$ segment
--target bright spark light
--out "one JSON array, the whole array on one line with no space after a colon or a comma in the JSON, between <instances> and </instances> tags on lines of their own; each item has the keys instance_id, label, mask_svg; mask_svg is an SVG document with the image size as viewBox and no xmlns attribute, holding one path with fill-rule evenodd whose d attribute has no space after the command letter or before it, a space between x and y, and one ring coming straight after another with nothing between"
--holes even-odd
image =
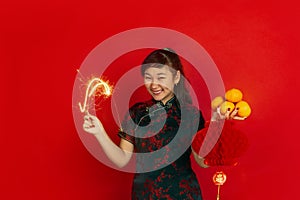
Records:
<instances>
[{"instance_id":1,"label":"bright spark light","mask_svg":"<svg viewBox=\"0 0 300 200\"><path fill-rule=\"evenodd\" d=\"M107 97L108 97L112 94L111 87L108 83L99 78L94 78L90 80L87 86L85 94L85 98L83 103L82 105L79 101L79 107L81 112L87 112L88 108L87 107L88 100L96 91L99 87L103 87L103 93L100 94L102 94Z\"/></svg>"}]
</instances>

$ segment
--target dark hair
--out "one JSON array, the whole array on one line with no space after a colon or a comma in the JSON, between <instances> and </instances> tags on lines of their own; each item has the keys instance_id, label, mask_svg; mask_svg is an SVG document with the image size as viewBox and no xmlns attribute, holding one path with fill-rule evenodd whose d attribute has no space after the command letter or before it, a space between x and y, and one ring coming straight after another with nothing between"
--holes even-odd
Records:
<instances>
[{"instance_id":1,"label":"dark hair","mask_svg":"<svg viewBox=\"0 0 300 200\"><path fill-rule=\"evenodd\" d=\"M145 72L149 67L155 67L160 68L164 66L165 65L169 66L172 70L173 76L175 76L177 71L180 71L181 75L181 76L180 80L178 84L174 86L174 94L176 94L177 98L178 99L180 103L187 104L192 104L192 100L190 95L187 89L185 84L185 80L187 80L185 76L182 64L179 57L172 49L167 48L163 49L159 49L155 50L148 55L144 60L142 64L141 70L143 77Z\"/></svg>"}]
</instances>

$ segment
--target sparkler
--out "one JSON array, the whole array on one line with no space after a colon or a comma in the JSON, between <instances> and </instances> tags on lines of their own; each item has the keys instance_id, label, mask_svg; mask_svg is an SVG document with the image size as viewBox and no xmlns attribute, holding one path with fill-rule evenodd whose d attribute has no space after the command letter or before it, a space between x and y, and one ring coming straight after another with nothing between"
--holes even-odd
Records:
<instances>
[{"instance_id":1,"label":"sparkler","mask_svg":"<svg viewBox=\"0 0 300 200\"><path fill-rule=\"evenodd\" d=\"M105 95L103 96L108 97L112 95L112 89L113 87L108 84L108 82L106 82L99 78L92 78L88 83L85 93L85 98L83 104L79 103L81 102L78 103L80 111L83 113L85 112L88 113L88 101L91 96L96 92L99 87L103 87L103 91L99 94L101 95ZM114 101L112 96L112 99L111 99L114 105L116 112L119 125L121 131L124 129L122 128L119 114L116 103ZM79 70L76 71L83 77Z\"/></svg>"},{"instance_id":2,"label":"sparkler","mask_svg":"<svg viewBox=\"0 0 300 200\"><path fill-rule=\"evenodd\" d=\"M103 93L100 94L102 94L107 97L108 97L112 94L111 87L108 83L99 78L94 78L90 80L87 86L85 94L85 98L83 103L82 105L79 101L79 106L81 113L86 112L88 111L87 104L88 100L95 92L99 87L103 87Z\"/></svg>"}]
</instances>

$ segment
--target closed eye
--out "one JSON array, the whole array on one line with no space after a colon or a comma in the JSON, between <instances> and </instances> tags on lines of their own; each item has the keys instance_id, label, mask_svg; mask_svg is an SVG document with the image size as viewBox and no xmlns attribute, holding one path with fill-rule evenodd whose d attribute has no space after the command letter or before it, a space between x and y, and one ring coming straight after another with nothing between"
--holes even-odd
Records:
<instances>
[{"instance_id":1,"label":"closed eye","mask_svg":"<svg viewBox=\"0 0 300 200\"><path fill-rule=\"evenodd\" d=\"M151 80L153 79L149 76L145 76L144 79L147 80Z\"/></svg>"}]
</instances>

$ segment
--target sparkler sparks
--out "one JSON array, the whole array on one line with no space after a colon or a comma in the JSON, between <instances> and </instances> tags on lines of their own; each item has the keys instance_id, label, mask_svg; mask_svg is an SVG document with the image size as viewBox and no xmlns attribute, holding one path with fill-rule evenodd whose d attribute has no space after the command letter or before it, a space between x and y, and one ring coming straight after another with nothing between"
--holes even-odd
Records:
<instances>
[{"instance_id":1,"label":"sparkler sparks","mask_svg":"<svg viewBox=\"0 0 300 200\"><path fill-rule=\"evenodd\" d=\"M87 86L85 94L85 98L83 103L82 105L79 101L79 107L81 112L87 112L88 110L87 106L88 100L96 91L99 87L103 87L103 93L100 94L106 96L104 97L108 97L112 94L111 87L108 83L99 78L94 78L90 80Z\"/></svg>"},{"instance_id":2,"label":"sparkler sparks","mask_svg":"<svg viewBox=\"0 0 300 200\"><path fill-rule=\"evenodd\" d=\"M119 114L117 106L113 98L112 92L113 88L108 82L109 81L104 81L103 79L97 78L91 78L88 82L85 92L85 96L83 104L79 103L81 102L78 103L81 113L85 113L84 112L88 114L89 104L89 99L93 96L91 95L99 96L103 95L106 98L110 96L112 96L111 100L114 105L120 130L123 130L121 123ZM80 79L83 83L83 79L85 79L85 77L81 74L79 70L77 70L78 74L81 75L82 79Z\"/></svg>"}]
</instances>

